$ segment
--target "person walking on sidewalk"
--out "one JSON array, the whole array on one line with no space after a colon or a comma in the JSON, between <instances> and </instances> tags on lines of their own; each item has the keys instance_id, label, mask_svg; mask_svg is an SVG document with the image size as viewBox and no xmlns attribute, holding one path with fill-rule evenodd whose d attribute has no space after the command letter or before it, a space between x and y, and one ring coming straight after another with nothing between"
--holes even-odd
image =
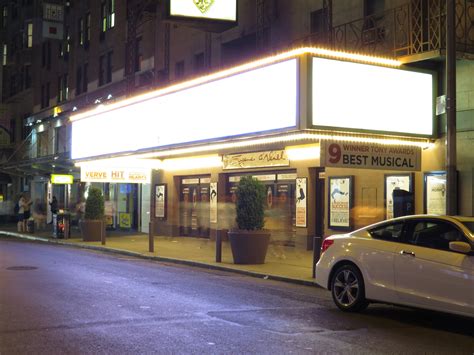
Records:
<instances>
[{"instance_id":1,"label":"person walking on sidewalk","mask_svg":"<svg viewBox=\"0 0 474 355\"><path fill-rule=\"evenodd\" d=\"M25 197L21 194L17 203L18 205L18 211L17 215L18 219L17 228L18 232L24 232L26 228L24 217L24 216L26 201Z\"/></svg>"}]
</instances>

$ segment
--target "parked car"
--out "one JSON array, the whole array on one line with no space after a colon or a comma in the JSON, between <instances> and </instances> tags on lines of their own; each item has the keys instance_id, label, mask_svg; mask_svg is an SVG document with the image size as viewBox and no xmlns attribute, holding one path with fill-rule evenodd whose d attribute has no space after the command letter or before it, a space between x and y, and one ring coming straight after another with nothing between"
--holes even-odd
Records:
<instances>
[{"instance_id":1,"label":"parked car","mask_svg":"<svg viewBox=\"0 0 474 355\"><path fill-rule=\"evenodd\" d=\"M474 317L474 217L459 217L424 215L417 215L397 218L377 223L347 234L331 236L322 241L322 254L316 266L316 283L330 290L335 303L342 311L359 311L365 309L372 301L427 309Z\"/></svg>"}]
</instances>

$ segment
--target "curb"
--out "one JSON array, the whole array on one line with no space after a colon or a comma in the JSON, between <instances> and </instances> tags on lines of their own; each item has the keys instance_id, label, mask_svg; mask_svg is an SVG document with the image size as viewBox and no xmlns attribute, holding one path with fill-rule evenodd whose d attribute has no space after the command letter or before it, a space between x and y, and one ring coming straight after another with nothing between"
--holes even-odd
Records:
<instances>
[{"instance_id":1,"label":"curb","mask_svg":"<svg viewBox=\"0 0 474 355\"><path fill-rule=\"evenodd\" d=\"M247 276L258 278L278 281L307 286L319 287L314 281L310 281L298 279L289 278L281 276L261 273L251 271L236 269L224 266L214 265L201 262L179 259L156 256L148 255L121 249L117 249L108 247L101 246L77 244L69 243L63 240L40 237L13 232L4 231L0 231L0 236L5 236L33 241L66 246L83 249L94 250L114 254L125 255L148 260L166 262L174 264L190 266L221 271L225 271Z\"/></svg>"}]
</instances>

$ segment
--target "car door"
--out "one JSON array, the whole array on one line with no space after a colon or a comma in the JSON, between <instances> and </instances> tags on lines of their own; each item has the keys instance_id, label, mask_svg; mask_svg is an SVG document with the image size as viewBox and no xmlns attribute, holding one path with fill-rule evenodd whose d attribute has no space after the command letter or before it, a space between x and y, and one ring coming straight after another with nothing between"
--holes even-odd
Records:
<instances>
[{"instance_id":1,"label":"car door","mask_svg":"<svg viewBox=\"0 0 474 355\"><path fill-rule=\"evenodd\" d=\"M448 221L426 219L413 221L408 224L405 239L405 244L400 246L395 261L395 284L400 303L420 307L463 314L474 314L474 257L449 250L449 241L468 241L462 231Z\"/></svg>"}]
</instances>

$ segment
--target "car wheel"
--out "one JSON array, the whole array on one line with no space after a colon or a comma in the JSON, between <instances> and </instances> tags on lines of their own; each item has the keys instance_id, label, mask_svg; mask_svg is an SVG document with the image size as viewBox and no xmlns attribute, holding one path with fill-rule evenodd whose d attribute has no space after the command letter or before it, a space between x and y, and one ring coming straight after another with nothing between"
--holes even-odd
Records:
<instances>
[{"instance_id":1,"label":"car wheel","mask_svg":"<svg viewBox=\"0 0 474 355\"><path fill-rule=\"evenodd\" d=\"M359 270L354 265L343 265L335 271L331 280L331 291L333 299L338 308L344 311L351 312L355 312L363 310L368 306L368 302L365 298L365 290L363 278Z\"/></svg>"}]
</instances>

